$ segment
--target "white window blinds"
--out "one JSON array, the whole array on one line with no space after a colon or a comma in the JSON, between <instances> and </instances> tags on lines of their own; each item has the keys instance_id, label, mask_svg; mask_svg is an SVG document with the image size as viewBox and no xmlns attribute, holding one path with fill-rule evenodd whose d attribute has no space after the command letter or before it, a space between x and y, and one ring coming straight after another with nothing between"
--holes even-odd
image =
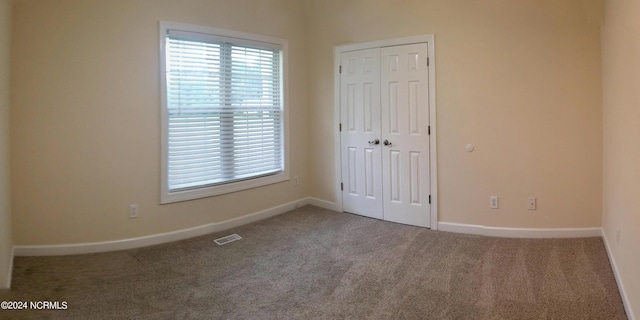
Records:
<instances>
[{"instance_id":1,"label":"white window blinds","mask_svg":"<svg viewBox=\"0 0 640 320\"><path fill-rule=\"evenodd\" d=\"M168 120L167 155L167 181L169 192L186 190L217 185L279 173L284 170L283 157L283 110L281 92L281 49L269 44L252 43L236 39L216 37L194 33L168 31L166 41L166 92Z\"/></svg>"}]
</instances>

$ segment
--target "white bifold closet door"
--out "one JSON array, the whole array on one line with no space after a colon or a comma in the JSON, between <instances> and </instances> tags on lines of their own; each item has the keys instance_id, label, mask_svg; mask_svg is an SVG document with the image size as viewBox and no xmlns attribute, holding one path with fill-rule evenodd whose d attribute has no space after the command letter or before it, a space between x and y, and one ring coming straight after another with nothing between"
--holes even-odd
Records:
<instances>
[{"instance_id":1,"label":"white bifold closet door","mask_svg":"<svg viewBox=\"0 0 640 320\"><path fill-rule=\"evenodd\" d=\"M421 43L346 52L342 54L340 79L341 139L341 155L344 211L390 221L430 228L429 187L429 125L427 43Z\"/></svg>"}]
</instances>

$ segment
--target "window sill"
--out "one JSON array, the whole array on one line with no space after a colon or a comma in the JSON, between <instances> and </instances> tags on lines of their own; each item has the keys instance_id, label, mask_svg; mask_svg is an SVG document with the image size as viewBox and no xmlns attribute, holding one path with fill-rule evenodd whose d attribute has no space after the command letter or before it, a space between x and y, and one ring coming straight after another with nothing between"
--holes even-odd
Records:
<instances>
[{"instance_id":1,"label":"window sill","mask_svg":"<svg viewBox=\"0 0 640 320\"><path fill-rule=\"evenodd\" d=\"M263 177L226 184L222 185L206 187L197 189L173 192L162 191L161 198L160 204L166 204L203 198L241 191L277 183L287 181L289 180L289 175L286 171L282 173Z\"/></svg>"}]
</instances>

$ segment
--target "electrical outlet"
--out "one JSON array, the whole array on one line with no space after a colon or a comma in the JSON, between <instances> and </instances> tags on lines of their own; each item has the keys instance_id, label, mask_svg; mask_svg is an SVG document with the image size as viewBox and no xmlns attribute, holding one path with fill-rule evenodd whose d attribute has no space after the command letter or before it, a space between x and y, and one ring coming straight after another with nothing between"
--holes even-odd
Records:
<instances>
[{"instance_id":1,"label":"electrical outlet","mask_svg":"<svg viewBox=\"0 0 640 320\"><path fill-rule=\"evenodd\" d=\"M490 209L498 209L499 207L499 203L498 196L490 196Z\"/></svg>"},{"instance_id":2,"label":"electrical outlet","mask_svg":"<svg viewBox=\"0 0 640 320\"><path fill-rule=\"evenodd\" d=\"M620 243L620 239L621 233L620 235L620 230L618 227L616 230L616 242L619 247Z\"/></svg>"},{"instance_id":3,"label":"electrical outlet","mask_svg":"<svg viewBox=\"0 0 640 320\"><path fill-rule=\"evenodd\" d=\"M137 204L131 204L133 205L129 205L129 218L137 218L139 213L138 206Z\"/></svg>"},{"instance_id":4,"label":"electrical outlet","mask_svg":"<svg viewBox=\"0 0 640 320\"><path fill-rule=\"evenodd\" d=\"M299 186L299 178L297 175L293 177L293 185L295 186Z\"/></svg>"},{"instance_id":5,"label":"electrical outlet","mask_svg":"<svg viewBox=\"0 0 640 320\"><path fill-rule=\"evenodd\" d=\"M536 210L536 198L534 197L529 197L528 200L528 210Z\"/></svg>"}]
</instances>

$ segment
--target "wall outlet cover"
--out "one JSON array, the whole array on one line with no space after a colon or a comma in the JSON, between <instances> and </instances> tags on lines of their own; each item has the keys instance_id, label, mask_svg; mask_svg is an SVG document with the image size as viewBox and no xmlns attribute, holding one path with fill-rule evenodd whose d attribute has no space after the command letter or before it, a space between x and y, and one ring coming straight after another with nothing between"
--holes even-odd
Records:
<instances>
[{"instance_id":1,"label":"wall outlet cover","mask_svg":"<svg viewBox=\"0 0 640 320\"><path fill-rule=\"evenodd\" d=\"M499 207L499 201L498 196L490 196L490 209L498 209Z\"/></svg>"}]
</instances>

